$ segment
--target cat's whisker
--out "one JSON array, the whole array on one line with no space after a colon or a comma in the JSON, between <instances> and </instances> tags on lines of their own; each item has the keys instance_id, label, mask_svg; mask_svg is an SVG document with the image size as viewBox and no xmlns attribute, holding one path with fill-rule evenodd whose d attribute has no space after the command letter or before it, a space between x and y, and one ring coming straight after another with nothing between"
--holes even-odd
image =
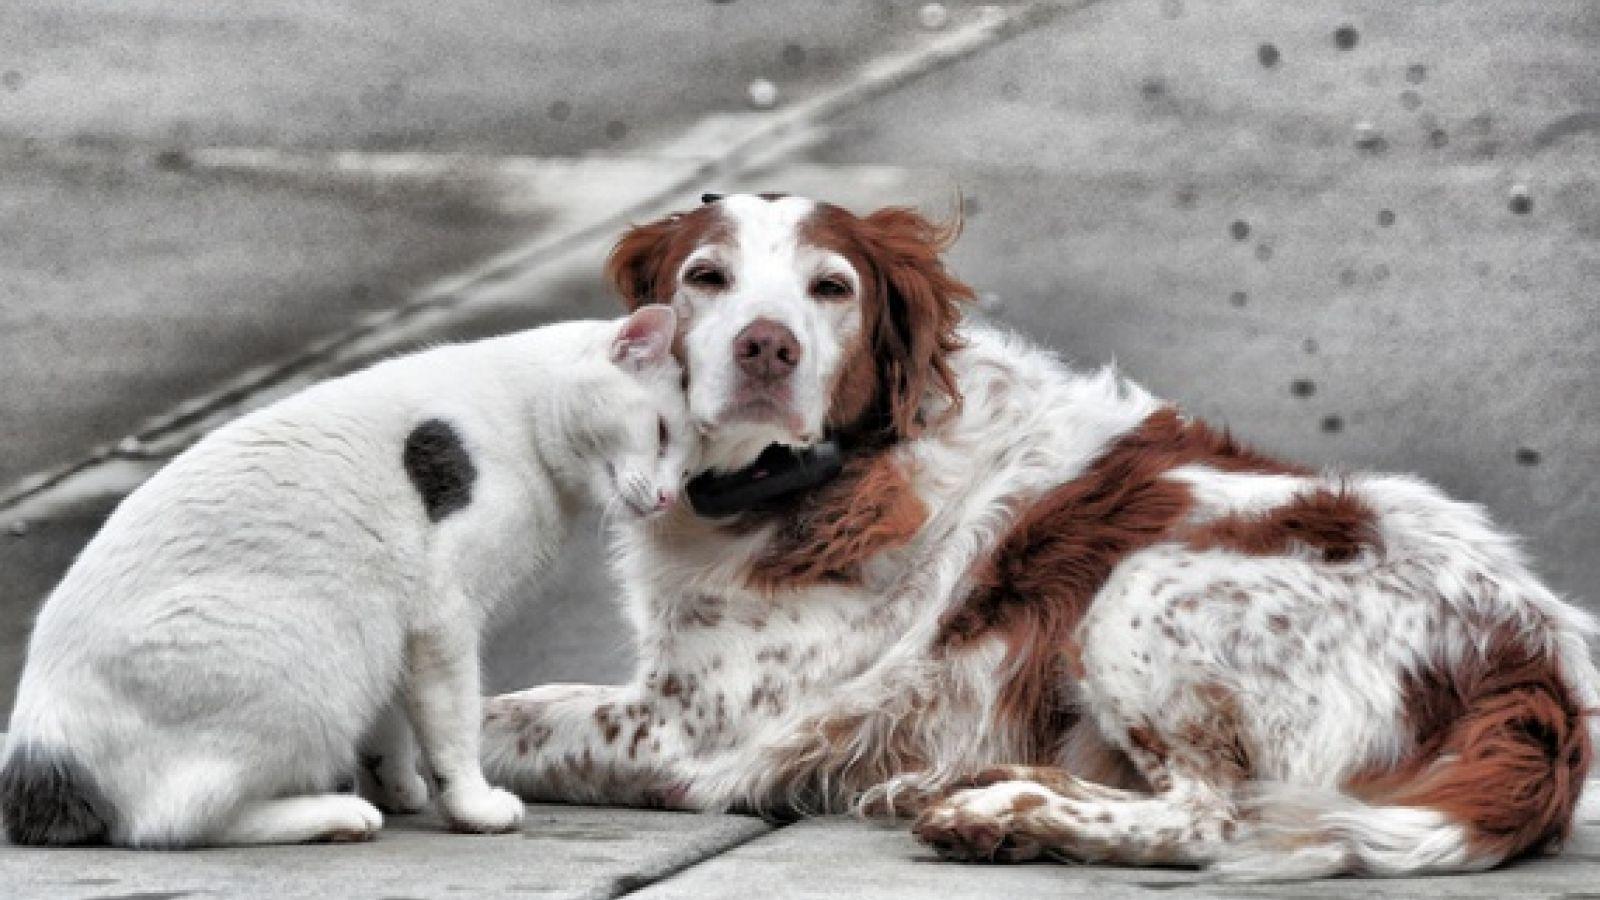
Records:
<instances>
[{"instance_id":1,"label":"cat's whisker","mask_svg":"<svg viewBox=\"0 0 1600 900\"><path fill-rule=\"evenodd\" d=\"M598 521L597 537L604 540L609 533L617 512L622 503L620 496L612 495L603 506Z\"/></svg>"}]
</instances>

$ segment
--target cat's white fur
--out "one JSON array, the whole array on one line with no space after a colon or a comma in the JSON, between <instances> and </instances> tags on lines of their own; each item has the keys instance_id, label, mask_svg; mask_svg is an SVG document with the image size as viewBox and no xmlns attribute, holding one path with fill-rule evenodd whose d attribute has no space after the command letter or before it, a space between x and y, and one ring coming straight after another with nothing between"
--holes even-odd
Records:
<instances>
[{"instance_id":1,"label":"cat's white fur","mask_svg":"<svg viewBox=\"0 0 1600 900\"><path fill-rule=\"evenodd\" d=\"M0 777L0 803L11 838L32 844L100 840L135 847L276 843L369 836L382 826L380 812L359 796L332 792L353 770L363 738L382 804L409 810L427 799L398 699L403 701L438 785L441 811L457 829L490 832L515 828L523 817L521 800L486 783L478 762L479 638L496 605L551 563L576 508L594 499L644 519L672 504L694 443L670 342L675 323L671 310L652 306L623 321L570 323L406 356L318 386L222 428L185 452L121 504L44 605L31 640ZM441 482L418 481L410 450L424 424L446 439L420 448L422 473L445 476Z\"/></svg>"}]
</instances>

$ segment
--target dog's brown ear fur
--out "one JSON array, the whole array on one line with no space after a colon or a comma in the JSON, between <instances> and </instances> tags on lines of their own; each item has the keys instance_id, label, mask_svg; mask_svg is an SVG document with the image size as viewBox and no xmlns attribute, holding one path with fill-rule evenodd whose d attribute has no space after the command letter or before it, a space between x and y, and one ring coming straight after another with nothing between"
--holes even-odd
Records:
<instances>
[{"instance_id":1,"label":"dog's brown ear fur","mask_svg":"<svg viewBox=\"0 0 1600 900\"><path fill-rule=\"evenodd\" d=\"M614 246L605 264L605 277L630 311L648 303L667 303L672 299L677 268L694 248L711 236L719 221L712 207L702 207L685 213L678 213L629 229Z\"/></svg>"},{"instance_id":2,"label":"dog's brown ear fur","mask_svg":"<svg viewBox=\"0 0 1600 900\"><path fill-rule=\"evenodd\" d=\"M963 345L956 331L962 316L961 303L973 300L974 291L947 271L940 256L960 233L960 220L940 225L907 208L884 208L859 220L859 235L869 254L875 285L863 314L886 405L889 421L897 439L915 436L926 423L919 420L919 408L930 391L960 405L961 395L947 357Z\"/></svg>"}]
</instances>

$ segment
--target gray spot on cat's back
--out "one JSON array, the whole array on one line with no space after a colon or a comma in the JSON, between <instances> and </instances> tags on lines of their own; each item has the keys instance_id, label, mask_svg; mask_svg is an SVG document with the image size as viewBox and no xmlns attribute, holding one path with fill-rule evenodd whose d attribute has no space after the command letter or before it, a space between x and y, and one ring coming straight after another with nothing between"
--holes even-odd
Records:
<instances>
[{"instance_id":1,"label":"gray spot on cat's back","mask_svg":"<svg viewBox=\"0 0 1600 900\"><path fill-rule=\"evenodd\" d=\"M472 487L476 477L476 468L456 431L449 423L439 419L430 419L420 424L407 435L402 455L402 463L409 478L418 492L429 520L437 522L470 504Z\"/></svg>"}]
</instances>

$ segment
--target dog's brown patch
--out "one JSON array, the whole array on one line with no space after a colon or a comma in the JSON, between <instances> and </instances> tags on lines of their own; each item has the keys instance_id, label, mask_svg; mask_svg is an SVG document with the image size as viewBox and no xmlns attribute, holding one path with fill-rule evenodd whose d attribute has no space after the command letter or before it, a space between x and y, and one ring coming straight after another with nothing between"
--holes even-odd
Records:
<instances>
[{"instance_id":1,"label":"dog's brown patch","mask_svg":"<svg viewBox=\"0 0 1600 900\"><path fill-rule=\"evenodd\" d=\"M972 289L945 270L941 255L960 233L960 219L940 225L906 208L884 208L861 218L833 204L820 203L801 228L801 240L837 252L849 261L861 278L861 333L835 380L828 422L833 430L847 433L863 428L875 430L886 424L895 440L915 436L924 425L922 410L927 400L941 396L959 405L961 395L947 357L963 345L957 333L963 304L974 298Z\"/></svg>"},{"instance_id":2,"label":"dog's brown patch","mask_svg":"<svg viewBox=\"0 0 1600 900\"><path fill-rule=\"evenodd\" d=\"M1356 774L1345 788L1368 803L1434 809L1468 829L1470 852L1475 859L1501 862L1564 840L1570 831L1573 815L1592 757L1588 715L1562 677L1558 663L1546 651L1531 649L1510 628L1498 630L1470 660L1454 667L1439 664L1404 677L1404 721L1416 741L1416 750L1398 765Z\"/></svg>"},{"instance_id":3,"label":"dog's brown patch","mask_svg":"<svg viewBox=\"0 0 1600 900\"><path fill-rule=\"evenodd\" d=\"M1013 674L1002 687L998 707L1002 718L1017 724L1041 757L1048 755L1074 719L1058 688L1072 676L1072 635L1092 599L1117 565L1129 554L1174 536L1194 505L1189 487L1163 476L1181 465L1202 464L1224 471L1307 475L1309 471L1259 454L1200 422L1183 420L1174 409L1165 408L1150 415L1141 426L1114 442L1082 475L1048 492L1021 514L993 552L973 573L973 591L944 616L937 644L948 649L963 646L986 634L1003 634L1009 649L1001 668Z\"/></svg>"},{"instance_id":4,"label":"dog's brown patch","mask_svg":"<svg viewBox=\"0 0 1600 900\"><path fill-rule=\"evenodd\" d=\"M1049 800L1042 794L1029 792L1019 794L1013 799L1012 810L1013 814L1020 814L1047 805Z\"/></svg>"},{"instance_id":5,"label":"dog's brown patch","mask_svg":"<svg viewBox=\"0 0 1600 900\"><path fill-rule=\"evenodd\" d=\"M826 582L853 582L859 580L861 566L875 554L908 542L928 517L927 510L891 453L879 453L850 459L841 475L804 498L797 507L775 518L777 528L771 540L751 566L749 580L752 586L763 591L793 590Z\"/></svg>"},{"instance_id":6,"label":"dog's brown patch","mask_svg":"<svg viewBox=\"0 0 1600 900\"><path fill-rule=\"evenodd\" d=\"M693 251L706 243L727 239L728 224L712 204L630 228L614 246L605 264L605 277L630 310L652 303L670 303L677 289L676 278L678 270Z\"/></svg>"},{"instance_id":7,"label":"dog's brown patch","mask_svg":"<svg viewBox=\"0 0 1600 900\"><path fill-rule=\"evenodd\" d=\"M1287 503L1259 513L1226 515L1192 530L1185 535L1186 543L1195 550L1222 549L1248 555L1281 555L1296 549L1312 551L1324 561L1332 563L1347 562L1360 556L1364 550L1376 550L1379 546L1375 513L1361 498L1344 489L1319 488L1297 495Z\"/></svg>"}]
</instances>

